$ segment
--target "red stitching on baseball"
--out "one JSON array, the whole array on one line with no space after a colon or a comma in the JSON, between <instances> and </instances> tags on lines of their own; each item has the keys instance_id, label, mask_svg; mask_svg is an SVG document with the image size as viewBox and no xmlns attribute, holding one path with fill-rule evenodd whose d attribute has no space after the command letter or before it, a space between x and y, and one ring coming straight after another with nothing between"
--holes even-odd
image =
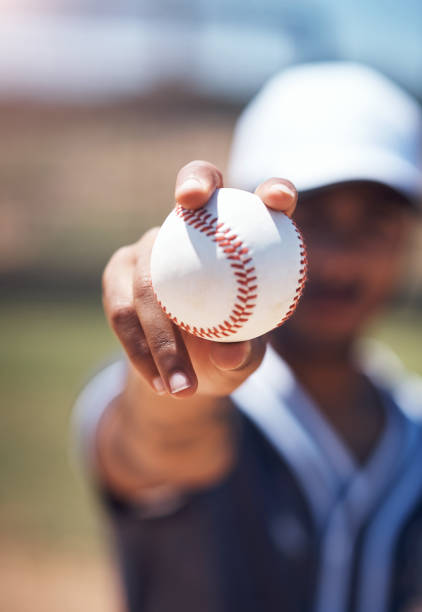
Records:
<instances>
[{"instance_id":1,"label":"red stitching on baseball","mask_svg":"<svg viewBox=\"0 0 422 612\"><path fill-rule=\"evenodd\" d=\"M156 295L157 300L168 317L185 330L199 337L210 339L216 339L234 334L248 321L253 312L257 295L257 276L248 276L256 271L254 266L245 267L252 262L251 256L245 257L249 253L248 249L241 239L228 227L224 227L224 222L219 222L215 217L210 219L211 215L203 208L193 211L177 205L175 209L176 214L180 217L189 225L212 238L225 255L234 271L233 273L237 284L237 293L235 303L231 312L228 317L231 321L226 320L216 327L204 328L191 327L183 322L179 322L174 315L168 312Z\"/></svg>"},{"instance_id":2,"label":"red stitching on baseball","mask_svg":"<svg viewBox=\"0 0 422 612\"><path fill-rule=\"evenodd\" d=\"M295 222L292 218L291 220L295 228L296 233L298 236L300 247L300 252L301 258L300 263L303 267L299 270L300 276L298 280L298 287L296 288L295 295L285 315L277 325L278 328L291 317L296 308L298 302L303 292L307 277L308 269L308 262L306 248L302 235L300 231Z\"/></svg>"},{"instance_id":3,"label":"red stitching on baseball","mask_svg":"<svg viewBox=\"0 0 422 612\"><path fill-rule=\"evenodd\" d=\"M248 249L236 234L227 235L230 231L230 227L223 229L224 222L217 223L218 219L215 217L210 219L211 214L206 212L205 208L192 211L177 205L175 209L176 214L180 217L189 225L210 237L222 250L234 271L233 273L238 287L236 301L231 312L226 320L217 327L207 328L198 328L179 321L166 308L156 296L158 302L165 313L171 320L188 332L199 337L213 340L223 337L228 337L232 334L236 334L252 316L257 296L257 275L249 276L256 272ZM303 266L299 271L298 285L293 299L286 313L277 326L281 326L293 313L304 288L307 276L308 263L305 245L301 234L295 222L291 220L299 239L301 260L299 265Z\"/></svg>"}]
</instances>

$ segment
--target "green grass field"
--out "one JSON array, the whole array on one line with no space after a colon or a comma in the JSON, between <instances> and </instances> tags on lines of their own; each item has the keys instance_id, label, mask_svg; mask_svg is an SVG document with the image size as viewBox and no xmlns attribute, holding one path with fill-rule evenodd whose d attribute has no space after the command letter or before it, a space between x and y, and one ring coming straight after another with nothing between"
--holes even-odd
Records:
<instances>
[{"instance_id":1,"label":"green grass field","mask_svg":"<svg viewBox=\"0 0 422 612\"><path fill-rule=\"evenodd\" d=\"M46 547L63 547L67 549L96 548L99 542L97 522L87 491L71 466L69 459L69 417L73 403L78 391L93 371L119 347L107 328L99 302L60 302L23 299L19 302L7 301L1 305L0 384L2 391L0 441L0 536L19 542L37 541ZM407 366L422 373L420 350L422 338L422 319L412 315L396 314L380 322L374 332L376 336L387 342L396 350Z\"/></svg>"},{"instance_id":2,"label":"green grass field","mask_svg":"<svg viewBox=\"0 0 422 612\"><path fill-rule=\"evenodd\" d=\"M69 461L69 418L72 405L83 383L101 362L117 348L117 344L106 326L99 303L60 303L23 300L19 303L9 302L1 306L1 345L0 349L2 402L2 425L0 431L0 530L2 535L10 538L42 540L46 545L51 544L69 546L90 545L95 542L97 533L85 488Z\"/></svg>"}]
</instances>

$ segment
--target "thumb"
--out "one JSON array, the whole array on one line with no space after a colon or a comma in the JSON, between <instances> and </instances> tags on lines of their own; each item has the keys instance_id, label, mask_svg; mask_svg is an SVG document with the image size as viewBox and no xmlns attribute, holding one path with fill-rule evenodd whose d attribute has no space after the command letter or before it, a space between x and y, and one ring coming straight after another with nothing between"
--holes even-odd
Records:
<instances>
[{"instance_id":1,"label":"thumb","mask_svg":"<svg viewBox=\"0 0 422 612\"><path fill-rule=\"evenodd\" d=\"M220 370L225 371L238 371L249 370L252 372L260 363L265 352L265 342L263 338L240 342L228 343L223 343L213 342L209 354L210 359L214 366Z\"/></svg>"}]
</instances>

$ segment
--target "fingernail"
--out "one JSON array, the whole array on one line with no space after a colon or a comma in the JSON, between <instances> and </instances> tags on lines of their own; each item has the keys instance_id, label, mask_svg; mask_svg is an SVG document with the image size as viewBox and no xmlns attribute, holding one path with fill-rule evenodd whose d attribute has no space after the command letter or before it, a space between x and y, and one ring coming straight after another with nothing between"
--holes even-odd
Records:
<instances>
[{"instance_id":1,"label":"fingernail","mask_svg":"<svg viewBox=\"0 0 422 612\"><path fill-rule=\"evenodd\" d=\"M161 395L166 393L166 390L163 382L161 378L162 377L157 376L159 377L155 377L152 381L153 386L157 393Z\"/></svg>"},{"instance_id":2,"label":"fingernail","mask_svg":"<svg viewBox=\"0 0 422 612\"><path fill-rule=\"evenodd\" d=\"M204 186L202 182L198 179L197 179L193 177L186 179L177 189L177 193L181 192L192 191L197 191L198 189L203 190Z\"/></svg>"},{"instance_id":3,"label":"fingernail","mask_svg":"<svg viewBox=\"0 0 422 612\"><path fill-rule=\"evenodd\" d=\"M171 393L177 393L191 387L191 384L187 376L182 372L178 371L173 373L169 378L169 382Z\"/></svg>"},{"instance_id":4,"label":"fingernail","mask_svg":"<svg viewBox=\"0 0 422 612\"><path fill-rule=\"evenodd\" d=\"M269 190L271 194L277 195L284 194L282 195L287 195L292 199L296 197L295 193L291 188L284 184L280 183L271 186Z\"/></svg>"}]
</instances>

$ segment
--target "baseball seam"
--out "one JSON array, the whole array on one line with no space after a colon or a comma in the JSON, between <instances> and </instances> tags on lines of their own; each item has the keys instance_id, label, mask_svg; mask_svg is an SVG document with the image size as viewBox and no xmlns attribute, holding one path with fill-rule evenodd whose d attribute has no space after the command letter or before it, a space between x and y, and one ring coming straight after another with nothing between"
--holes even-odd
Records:
<instances>
[{"instance_id":1,"label":"baseball seam","mask_svg":"<svg viewBox=\"0 0 422 612\"><path fill-rule=\"evenodd\" d=\"M178 320L157 297L159 304L168 317L181 328L190 333L199 337L212 340L230 336L237 333L249 319L255 307L258 287L255 267L247 246L228 226L214 217L204 208L193 210L186 209L177 204L174 212L186 223L204 234L217 244L223 252L233 271L237 286L237 292L235 302L229 315L224 322L213 327L199 328Z\"/></svg>"},{"instance_id":2,"label":"baseball seam","mask_svg":"<svg viewBox=\"0 0 422 612\"><path fill-rule=\"evenodd\" d=\"M290 219L293 225L298 238L300 250L300 263L301 267L299 271L298 285L295 291L295 294L291 303L286 313L276 327L280 327L284 323L291 317L303 292L307 277L308 269L308 263L306 247L301 232L293 219Z\"/></svg>"},{"instance_id":3,"label":"baseball seam","mask_svg":"<svg viewBox=\"0 0 422 612\"><path fill-rule=\"evenodd\" d=\"M247 246L231 228L211 215L205 207L195 210L188 210L177 204L174 212L186 223L206 235L221 248L233 271L237 285L237 293L234 306L226 320L222 323L211 328L196 327L179 320L171 313L156 295L157 300L167 317L184 330L201 338L212 340L228 337L238 332L250 318L256 305L258 285L255 267L251 255ZM298 236L301 256L298 283L293 300L287 312L276 326L282 325L293 313L303 290L307 275L307 262L306 249L300 232L293 220L291 220Z\"/></svg>"}]
</instances>

